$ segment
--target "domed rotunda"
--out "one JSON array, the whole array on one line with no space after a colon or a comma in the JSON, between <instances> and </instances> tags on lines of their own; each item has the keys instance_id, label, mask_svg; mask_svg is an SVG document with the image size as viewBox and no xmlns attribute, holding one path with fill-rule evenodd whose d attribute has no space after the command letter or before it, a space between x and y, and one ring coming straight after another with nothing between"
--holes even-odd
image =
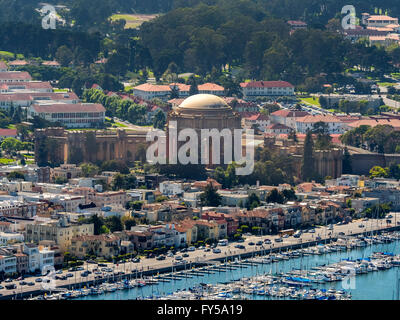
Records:
<instances>
[{"instance_id":1,"label":"domed rotunda","mask_svg":"<svg viewBox=\"0 0 400 320\"><path fill-rule=\"evenodd\" d=\"M241 129L241 119L239 114L233 111L231 107L221 98L217 96L209 94L199 94L188 97L176 108L168 113L168 126L167 137L172 136L172 130L179 134L182 130L190 128L195 130L199 139L198 144L199 152L201 152L201 129L217 129L220 133L224 129L230 129L232 134L234 133L234 129ZM220 144L220 152L216 151L212 151L212 139L209 140L209 157L210 161L208 164L212 165L212 153L217 152L220 154L220 160L224 159L224 139L221 137ZM185 142L181 141L176 143L178 150ZM167 144L172 143L168 137Z\"/></svg>"},{"instance_id":2,"label":"domed rotunda","mask_svg":"<svg viewBox=\"0 0 400 320\"><path fill-rule=\"evenodd\" d=\"M169 113L168 118L168 122L176 120L178 132L183 129L188 128L192 128L197 130L206 129L216 129L220 130L227 128L232 130L241 128L240 115L232 110L232 108L221 98L217 96L209 94L199 94L188 97L177 108Z\"/></svg>"}]
</instances>

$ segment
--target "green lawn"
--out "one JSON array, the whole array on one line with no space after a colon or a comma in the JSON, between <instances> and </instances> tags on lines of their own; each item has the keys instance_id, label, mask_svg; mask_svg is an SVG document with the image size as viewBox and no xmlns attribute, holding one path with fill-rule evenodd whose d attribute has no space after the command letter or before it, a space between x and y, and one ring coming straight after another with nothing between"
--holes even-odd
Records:
<instances>
[{"instance_id":1,"label":"green lawn","mask_svg":"<svg viewBox=\"0 0 400 320\"><path fill-rule=\"evenodd\" d=\"M306 103L304 104L309 104L314 106L321 107L320 103L319 102L319 98L317 97L316 96L315 101L312 97L310 98L301 98L301 102Z\"/></svg>"},{"instance_id":2,"label":"green lawn","mask_svg":"<svg viewBox=\"0 0 400 320\"><path fill-rule=\"evenodd\" d=\"M1 165L5 165L10 164L16 161L17 160L5 158L0 158L0 163Z\"/></svg>"},{"instance_id":3,"label":"green lawn","mask_svg":"<svg viewBox=\"0 0 400 320\"><path fill-rule=\"evenodd\" d=\"M14 60L14 53L6 51L0 51L0 58L2 58ZM17 54L17 59L24 59L24 55L20 54Z\"/></svg>"},{"instance_id":4,"label":"green lawn","mask_svg":"<svg viewBox=\"0 0 400 320\"><path fill-rule=\"evenodd\" d=\"M113 125L113 126L122 127L128 127L128 126L122 123L118 122L114 122Z\"/></svg>"},{"instance_id":5,"label":"green lawn","mask_svg":"<svg viewBox=\"0 0 400 320\"><path fill-rule=\"evenodd\" d=\"M380 86L386 87L387 86L395 86L396 84L397 83L385 82L378 82L377 84Z\"/></svg>"},{"instance_id":6,"label":"green lawn","mask_svg":"<svg viewBox=\"0 0 400 320\"><path fill-rule=\"evenodd\" d=\"M114 21L124 19L126 22L125 29L133 29L137 28L143 23L151 20L157 17L159 15L153 14L115 14L110 17L111 21Z\"/></svg>"}]
</instances>

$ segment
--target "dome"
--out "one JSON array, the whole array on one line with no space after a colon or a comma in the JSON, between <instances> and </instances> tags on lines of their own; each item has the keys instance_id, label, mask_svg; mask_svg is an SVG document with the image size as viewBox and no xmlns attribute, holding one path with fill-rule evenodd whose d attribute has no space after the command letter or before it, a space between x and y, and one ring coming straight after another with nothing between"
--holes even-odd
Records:
<instances>
[{"instance_id":1,"label":"dome","mask_svg":"<svg viewBox=\"0 0 400 320\"><path fill-rule=\"evenodd\" d=\"M230 109L229 105L221 98L217 96L209 94L196 94L198 95L194 95L187 98L180 104L179 109L190 109L205 110L226 109Z\"/></svg>"}]
</instances>

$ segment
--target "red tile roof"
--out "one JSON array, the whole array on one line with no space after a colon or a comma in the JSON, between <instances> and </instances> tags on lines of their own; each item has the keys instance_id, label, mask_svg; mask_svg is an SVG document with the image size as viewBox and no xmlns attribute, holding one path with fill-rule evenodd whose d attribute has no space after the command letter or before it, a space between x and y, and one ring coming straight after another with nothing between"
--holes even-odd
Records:
<instances>
[{"instance_id":1,"label":"red tile roof","mask_svg":"<svg viewBox=\"0 0 400 320\"><path fill-rule=\"evenodd\" d=\"M2 84L4 85L10 88L10 87L17 86L24 86L26 90L27 89L53 89L52 84L51 86L50 82L35 81L31 81L29 82L9 82Z\"/></svg>"},{"instance_id":2,"label":"red tile roof","mask_svg":"<svg viewBox=\"0 0 400 320\"><path fill-rule=\"evenodd\" d=\"M198 85L198 90L201 91L223 91L225 90L224 87L221 86L213 83L206 83L204 84Z\"/></svg>"},{"instance_id":3,"label":"red tile roof","mask_svg":"<svg viewBox=\"0 0 400 320\"><path fill-rule=\"evenodd\" d=\"M271 116L290 117L303 117L309 115L309 113L308 112L295 110L281 109L282 110L278 110L272 113L271 112Z\"/></svg>"},{"instance_id":4,"label":"red tile roof","mask_svg":"<svg viewBox=\"0 0 400 320\"><path fill-rule=\"evenodd\" d=\"M307 23L306 23L302 21L298 21L292 20L286 22L290 25L298 25L307 26Z\"/></svg>"},{"instance_id":5,"label":"red tile roof","mask_svg":"<svg viewBox=\"0 0 400 320\"><path fill-rule=\"evenodd\" d=\"M136 86L132 89L141 91L150 92L158 92L163 91L167 92L171 91L171 88L167 85L155 85L147 83Z\"/></svg>"},{"instance_id":6,"label":"red tile roof","mask_svg":"<svg viewBox=\"0 0 400 320\"><path fill-rule=\"evenodd\" d=\"M259 114L252 115L249 117L247 117L247 120L252 121L265 121L269 120L269 117L263 114L259 113Z\"/></svg>"},{"instance_id":7,"label":"red tile roof","mask_svg":"<svg viewBox=\"0 0 400 320\"><path fill-rule=\"evenodd\" d=\"M396 129L400 130L400 120L396 119L364 119L356 121L349 123L347 123L347 125L353 128L359 127L359 126L363 125L367 125L373 127L377 126L378 125L389 125Z\"/></svg>"},{"instance_id":8,"label":"red tile roof","mask_svg":"<svg viewBox=\"0 0 400 320\"><path fill-rule=\"evenodd\" d=\"M341 122L340 119L334 116L330 115L308 115L297 119L296 121L298 122L307 123L326 122Z\"/></svg>"},{"instance_id":9,"label":"red tile roof","mask_svg":"<svg viewBox=\"0 0 400 320\"><path fill-rule=\"evenodd\" d=\"M371 16L367 17L367 20L372 20L376 21L374 20L381 21L390 20L394 21L398 19L397 18L393 18L389 16L381 15L369 15Z\"/></svg>"},{"instance_id":10,"label":"red tile roof","mask_svg":"<svg viewBox=\"0 0 400 320\"><path fill-rule=\"evenodd\" d=\"M34 105L32 106L37 113L45 113L74 112L104 112L106 111L104 107L100 104L83 104L79 103L77 104L60 104L38 105Z\"/></svg>"},{"instance_id":11,"label":"red tile roof","mask_svg":"<svg viewBox=\"0 0 400 320\"><path fill-rule=\"evenodd\" d=\"M8 65L13 66L20 66L27 65L28 63L27 61L23 60L15 60L8 63L10 64Z\"/></svg>"},{"instance_id":12,"label":"red tile roof","mask_svg":"<svg viewBox=\"0 0 400 320\"><path fill-rule=\"evenodd\" d=\"M4 137L5 136L17 136L17 129L0 129L0 136Z\"/></svg>"},{"instance_id":13,"label":"red tile roof","mask_svg":"<svg viewBox=\"0 0 400 320\"><path fill-rule=\"evenodd\" d=\"M32 78L28 72L9 71L5 72L0 72L0 80L32 80Z\"/></svg>"},{"instance_id":14,"label":"red tile roof","mask_svg":"<svg viewBox=\"0 0 400 320\"><path fill-rule=\"evenodd\" d=\"M285 125L278 123L274 123L276 124L272 124L267 127L267 129L273 130L280 129L288 129L290 130L291 128Z\"/></svg>"},{"instance_id":15,"label":"red tile roof","mask_svg":"<svg viewBox=\"0 0 400 320\"><path fill-rule=\"evenodd\" d=\"M60 64L56 61L44 61L42 64L42 65L47 66L60 66Z\"/></svg>"}]
</instances>

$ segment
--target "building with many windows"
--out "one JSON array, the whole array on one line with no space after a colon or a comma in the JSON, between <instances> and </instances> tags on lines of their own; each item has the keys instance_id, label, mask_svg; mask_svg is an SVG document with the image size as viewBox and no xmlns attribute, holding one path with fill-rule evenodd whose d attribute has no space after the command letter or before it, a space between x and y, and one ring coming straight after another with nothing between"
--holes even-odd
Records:
<instances>
[{"instance_id":1,"label":"building with many windows","mask_svg":"<svg viewBox=\"0 0 400 320\"><path fill-rule=\"evenodd\" d=\"M34 116L38 116L50 122L58 122L70 128L96 127L103 124L105 119L105 108L100 104L78 103L74 104L60 103L39 104L30 105L28 113L28 118L33 118Z\"/></svg>"},{"instance_id":2,"label":"building with many windows","mask_svg":"<svg viewBox=\"0 0 400 320\"><path fill-rule=\"evenodd\" d=\"M249 82L241 83L240 85L242 89L243 95L243 99L248 100L254 100L258 97L262 97L285 96L294 96L294 86L288 82L284 81L253 81Z\"/></svg>"}]
</instances>

